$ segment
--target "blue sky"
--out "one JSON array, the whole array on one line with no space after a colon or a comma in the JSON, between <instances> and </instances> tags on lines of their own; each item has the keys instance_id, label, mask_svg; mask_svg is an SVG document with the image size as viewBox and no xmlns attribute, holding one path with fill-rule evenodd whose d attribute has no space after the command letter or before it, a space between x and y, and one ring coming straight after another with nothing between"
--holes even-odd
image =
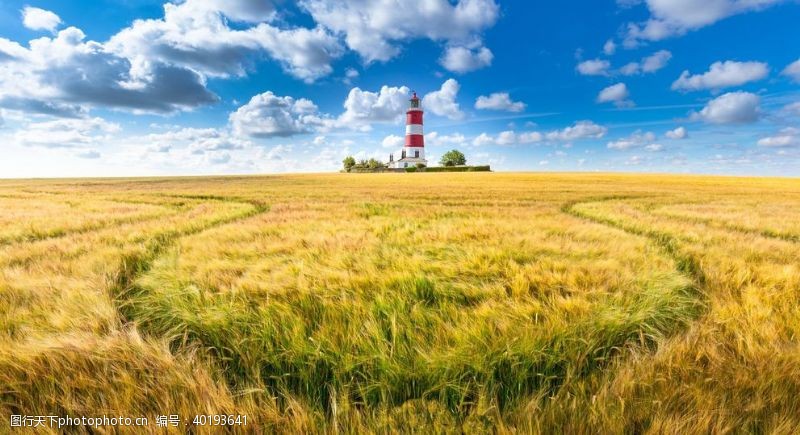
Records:
<instances>
[{"instance_id":1,"label":"blue sky","mask_svg":"<svg viewBox=\"0 0 800 435\"><path fill-rule=\"evenodd\" d=\"M798 176L800 164L800 3L793 0L621 0L569 2L534 2L491 0L202 0L165 2L151 0L59 1L8 1L0 6L0 177L167 175L336 171L345 155L385 159L402 144L402 116L412 89L423 97L427 152L432 161L451 148L463 150L471 164L491 164L495 170L664 172Z\"/></svg>"}]
</instances>

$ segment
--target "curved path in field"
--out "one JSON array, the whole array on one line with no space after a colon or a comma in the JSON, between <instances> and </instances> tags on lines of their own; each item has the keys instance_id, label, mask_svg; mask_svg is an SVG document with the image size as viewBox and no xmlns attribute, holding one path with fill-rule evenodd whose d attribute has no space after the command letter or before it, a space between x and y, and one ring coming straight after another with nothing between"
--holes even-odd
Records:
<instances>
[{"instance_id":1,"label":"curved path in field","mask_svg":"<svg viewBox=\"0 0 800 435\"><path fill-rule=\"evenodd\" d=\"M605 196L584 199L567 203L562 206L562 211L573 216L621 230L631 234L648 238L657 246L675 260L678 270L693 280L697 292L701 292L705 284L706 278L698 260L685 252L681 251L678 245L678 238L671 234L651 229L642 229L629 224L622 220L603 216L598 216L577 209L579 205L629 199L649 198L653 196Z\"/></svg>"},{"instance_id":2,"label":"curved path in field","mask_svg":"<svg viewBox=\"0 0 800 435\"><path fill-rule=\"evenodd\" d=\"M215 219L205 225L181 231L177 230L167 230L151 238L147 244L147 248L144 254L123 258L114 284L110 290L113 299L122 318L123 322L128 322L127 307L127 300L134 296L130 293L135 290L135 284L136 278L150 269L154 261L164 252L171 247L181 238L190 236L224 225L233 223L269 211L268 205L256 200L249 200L235 197L186 195L163 195L178 198L183 198L195 200L208 200L246 204L251 206L250 210L233 216Z\"/></svg>"}]
</instances>

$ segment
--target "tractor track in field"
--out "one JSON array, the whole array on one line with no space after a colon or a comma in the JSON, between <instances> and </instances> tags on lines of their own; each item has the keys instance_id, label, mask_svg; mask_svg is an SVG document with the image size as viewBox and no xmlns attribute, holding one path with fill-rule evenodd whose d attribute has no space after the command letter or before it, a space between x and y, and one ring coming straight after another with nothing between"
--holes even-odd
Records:
<instances>
[{"instance_id":1,"label":"tractor track in field","mask_svg":"<svg viewBox=\"0 0 800 435\"><path fill-rule=\"evenodd\" d=\"M154 262L166 251L174 246L182 238L188 237L225 225L230 224L265 213L271 208L263 202L235 197L192 195L163 195L191 199L203 199L244 204L249 204L252 208L248 211L231 216L215 219L201 226L184 230L167 230L150 238L146 243L146 248L143 253L127 256L123 258L112 285L109 291L123 326L136 321L125 314L125 308L135 287L137 278L150 270Z\"/></svg>"},{"instance_id":2,"label":"tractor track in field","mask_svg":"<svg viewBox=\"0 0 800 435\"><path fill-rule=\"evenodd\" d=\"M27 243L33 243L48 240L61 239L66 237L94 232L130 224L142 223L180 215L181 211L192 210L189 208L186 209L169 204L166 205L141 201L133 201L111 198L106 201L133 204L144 204L160 206L171 211L162 214L142 216L143 215L108 219L107 221L93 222L80 227L59 231L54 231L9 238L0 238L0 247L11 246Z\"/></svg>"},{"instance_id":3,"label":"tractor track in field","mask_svg":"<svg viewBox=\"0 0 800 435\"><path fill-rule=\"evenodd\" d=\"M176 209L172 206L164 206L173 209L171 212L155 216L149 216L145 218L133 217L119 218L105 225L92 225L54 234L49 234L38 237L29 237L19 240L0 240L0 248L25 244L43 242L62 239L83 234L89 234L124 226L150 222L168 218L176 218L204 204L199 202L192 207ZM156 195L160 197L182 198L196 201L200 200L249 204L257 208L266 207L265 205L255 201L234 197L199 195L181 195L177 194L171 195ZM13 259L0 264L7 267L24 266L48 255L46 252L41 254L27 256L23 258ZM85 254L88 249L80 249L69 255L64 255L63 259L74 259ZM216 220L211 224L218 224ZM168 230L161 233L169 233ZM164 234L154 236L159 237Z\"/></svg>"},{"instance_id":4,"label":"tractor track in field","mask_svg":"<svg viewBox=\"0 0 800 435\"><path fill-rule=\"evenodd\" d=\"M712 218L673 215L661 212L653 212L652 215L675 221L706 225L713 228L731 231L749 235L764 237L764 238L784 241L792 243L800 243L800 235L786 232L768 230L746 227L719 221Z\"/></svg>"},{"instance_id":5,"label":"tractor track in field","mask_svg":"<svg viewBox=\"0 0 800 435\"><path fill-rule=\"evenodd\" d=\"M562 205L561 211L566 214L584 220L623 231L629 234L647 238L662 251L675 261L678 272L685 275L692 281L695 292L699 299L706 299L702 296L705 290L707 279L699 260L693 256L682 251L679 246L680 240L677 236L664 232L651 229L643 229L631 224L627 224L623 220L610 217L601 217L577 210L576 205L630 199L652 198L654 196L630 195L610 195L604 196L587 198L571 201Z\"/></svg>"},{"instance_id":6,"label":"tractor track in field","mask_svg":"<svg viewBox=\"0 0 800 435\"><path fill-rule=\"evenodd\" d=\"M642 207L634 207L639 211L647 213L654 217L661 218L673 221L703 225L720 230L762 237L768 239L783 241L793 243L800 243L800 234L762 229L746 227L709 218L690 216L682 216L656 211L661 206L651 205L653 204ZM581 217L566 210L578 204L596 202L644 198L651 199L655 197L650 195L644 196L628 195L626 196L603 196L588 200L582 200L575 202L570 202L562 206L562 210L574 216ZM677 205L690 204L693 202L679 202L671 205ZM588 219L597 221L592 216Z\"/></svg>"},{"instance_id":7,"label":"tractor track in field","mask_svg":"<svg viewBox=\"0 0 800 435\"><path fill-rule=\"evenodd\" d=\"M86 234L107 229L118 227L130 224L142 223L181 215L179 211L173 213L167 213L160 215L153 215L145 217L138 216L134 216L110 220L105 222L97 222L80 227L62 231L57 231L41 234L36 234L12 238L4 238L0 239L0 247L39 242L49 240L55 240L77 235Z\"/></svg>"}]
</instances>

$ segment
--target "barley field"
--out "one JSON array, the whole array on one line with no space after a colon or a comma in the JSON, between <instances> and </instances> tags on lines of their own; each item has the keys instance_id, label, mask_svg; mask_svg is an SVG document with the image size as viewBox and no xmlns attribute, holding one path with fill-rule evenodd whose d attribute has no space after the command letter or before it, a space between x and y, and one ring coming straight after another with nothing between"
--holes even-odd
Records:
<instances>
[{"instance_id":1,"label":"barley field","mask_svg":"<svg viewBox=\"0 0 800 435\"><path fill-rule=\"evenodd\" d=\"M590 174L344 174L247 177L0 181L0 426L5 432L11 415L153 415L247 414L247 427L194 427L194 432L317 433L798 433L800 421L800 179Z\"/></svg>"}]
</instances>

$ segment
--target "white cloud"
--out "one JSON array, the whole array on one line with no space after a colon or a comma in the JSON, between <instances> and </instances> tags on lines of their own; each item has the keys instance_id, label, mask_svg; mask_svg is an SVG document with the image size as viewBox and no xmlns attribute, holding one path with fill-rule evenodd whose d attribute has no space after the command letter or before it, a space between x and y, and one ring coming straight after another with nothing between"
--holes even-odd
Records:
<instances>
[{"instance_id":1,"label":"white cloud","mask_svg":"<svg viewBox=\"0 0 800 435\"><path fill-rule=\"evenodd\" d=\"M359 77L360 73L356 70L353 68L347 68L345 71L345 76L343 80L344 83L350 85L353 81Z\"/></svg>"},{"instance_id":2,"label":"white cloud","mask_svg":"<svg viewBox=\"0 0 800 435\"><path fill-rule=\"evenodd\" d=\"M800 58L789 65L782 71L782 75L789 77L800 84Z\"/></svg>"},{"instance_id":3,"label":"white cloud","mask_svg":"<svg viewBox=\"0 0 800 435\"><path fill-rule=\"evenodd\" d=\"M624 162L624 164L629 165L636 166L640 165L643 161L644 160L641 156L635 155L630 157Z\"/></svg>"},{"instance_id":4,"label":"white cloud","mask_svg":"<svg viewBox=\"0 0 800 435\"><path fill-rule=\"evenodd\" d=\"M628 137L619 139L615 141L608 142L607 147L608 149L623 150L645 146L652 143L656 138L655 134L651 132L642 132L641 130L637 130Z\"/></svg>"},{"instance_id":5,"label":"white cloud","mask_svg":"<svg viewBox=\"0 0 800 435\"><path fill-rule=\"evenodd\" d=\"M628 76L638 74L640 71L640 64L637 62L631 62L627 64L620 68L619 72L624 75Z\"/></svg>"},{"instance_id":6,"label":"white cloud","mask_svg":"<svg viewBox=\"0 0 800 435\"><path fill-rule=\"evenodd\" d=\"M490 66L493 59L493 54L488 48L481 46L475 48L471 48L464 46L449 46L446 50L440 60L440 64L447 70L461 74Z\"/></svg>"},{"instance_id":7,"label":"white cloud","mask_svg":"<svg viewBox=\"0 0 800 435\"><path fill-rule=\"evenodd\" d=\"M27 146L39 146L49 148L79 148L99 144L110 139L112 134L120 132L119 124L111 123L101 118L71 119L60 119L38 122L28 122L14 133L13 139L18 145Z\"/></svg>"},{"instance_id":8,"label":"white cloud","mask_svg":"<svg viewBox=\"0 0 800 435\"><path fill-rule=\"evenodd\" d=\"M34 30L46 30L51 32L55 32L58 26L62 22L59 16L50 11L30 6L25 6L22 11L23 23L24 27Z\"/></svg>"},{"instance_id":9,"label":"white cloud","mask_svg":"<svg viewBox=\"0 0 800 435\"><path fill-rule=\"evenodd\" d=\"M548 141L560 141L567 142L576 140L593 138L598 139L604 137L608 130L606 127L598 125L591 121L578 121L572 126L559 130L548 132L545 136Z\"/></svg>"},{"instance_id":10,"label":"white cloud","mask_svg":"<svg viewBox=\"0 0 800 435\"><path fill-rule=\"evenodd\" d=\"M792 115L800 116L800 102L794 102L796 103L791 103L787 105L782 108L782 111Z\"/></svg>"},{"instance_id":11,"label":"white cloud","mask_svg":"<svg viewBox=\"0 0 800 435\"><path fill-rule=\"evenodd\" d=\"M517 139L518 144L525 144L541 142L544 137L540 132L533 131L529 132L525 132L518 134Z\"/></svg>"},{"instance_id":12,"label":"white cloud","mask_svg":"<svg viewBox=\"0 0 800 435\"><path fill-rule=\"evenodd\" d=\"M229 163L231 160L231 153L222 151L224 152L216 152L208 153L203 156L203 160L205 161L206 165L223 165Z\"/></svg>"},{"instance_id":13,"label":"white cloud","mask_svg":"<svg viewBox=\"0 0 800 435\"><path fill-rule=\"evenodd\" d=\"M625 83L618 83L605 88L598 94L597 101L599 103L613 102L618 107L632 106L634 104L629 99L630 94Z\"/></svg>"},{"instance_id":14,"label":"white cloud","mask_svg":"<svg viewBox=\"0 0 800 435\"><path fill-rule=\"evenodd\" d=\"M688 138L688 132L685 127L680 126L672 130L666 132L665 135L667 138L675 140L680 140Z\"/></svg>"},{"instance_id":15,"label":"white cloud","mask_svg":"<svg viewBox=\"0 0 800 435\"><path fill-rule=\"evenodd\" d=\"M339 118L339 123L343 126L355 129L366 130L371 129L371 124L376 123L399 122L407 109L410 90L406 86L392 87L383 85L379 92L364 91L357 87L351 89L344 103L345 112Z\"/></svg>"},{"instance_id":16,"label":"white cloud","mask_svg":"<svg viewBox=\"0 0 800 435\"><path fill-rule=\"evenodd\" d=\"M439 90L428 93L423 99L422 104L424 109L440 116L444 116L453 119L461 119L464 115L460 108L459 104L456 100L460 87L459 83L453 79L449 79L444 82Z\"/></svg>"},{"instance_id":17,"label":"white cloud","mask_svg":"<svg viewBox=\"0 0 800 435\"><path fill-rule=\"evenodd\" d=\"M343 36L347 46L358 53L367 62L386 61L398 55L401 51L396 42L423 38L446 42L448 46L465 46L479 38L484 30L494 25L499 15L499 7L494 0L460 0L454 3L447 0L410 0L402 2L395 0L300 0L300 6L310 13L315 21L335 33Z\"/></svg>"},{"instance_id":18,"label":"white cloud","mask_svg":"<svg viewBox=\"0 0 800 435\"><path fill-rule=\"evenodd\" d=\"M612 55L616 52L616 45L614 41L610 39L608 40L607 40L603 47L603 53L609 56Z\"/></svg>"},{"instance_id":19,"label":"white cloud","mask_svg":"<svg viewBox=\"0 0 800 435\"><path fill-rule=\"evenodd\" d=\"M517 143L517 136L515 132L510 130L508 131L504 131L498 134L495 142L499 145L509 145Z\"/></svg>"},{"instance_id":20,"label":"white cloud","mask_svg":"<svg viewBox=\"0 0 800 435\"><path fill-rule=\"evenodd\" d=\"M672 53L666 50L661 50L648 57L644 58L642 62L642 71L645 73L654 72L659 70L663 68L669 61L672 57Z\"/></svg>"},{"instance_id":21,"label":"white cloud","mask_svg":"<svg viewBox=\"0 0 800 435\"><path fill-rule=\"evenodd\" d=\"M766 77L769 72L769 68L767 64L760 62L748 62L726 61L724 62L716 62L711 65L709 71L703 74L694 75L690 75L689 71L684 71L679 78L672 85L672 90L693 91L708 89L717 90L728 87L739 86L749 82L760 80Z\"/></svg>"},{"instance_id":22,"label":"white cloud","mask_svg":"<svg viewBox=\"0 0 800 435\"><path fill-rule=\"evenodd\" d=\"M43 37L31 41L28 48L1 38L0 48L12 48L13 56L3 61L3 67L0 71L0 106L14 110L51 115L76 117L84 115L86 107L99 106L149 112L169 112L209 104L217 101L217 97L206 89L202 77L190 70L168 65L153 65L146 77L134 78L131 74L131 66L125 59L108 52L104 45L93 41L85 41L85 35L78 28L70 27L61 31L53 38Z\"/></svg>"},{"instance_id":23,"label":"white cloud","mask_svg":"<svg viewBox=\"0 0 800 435\"><path fill-rule=\"evenodd\" d=\"M663 150L663 146L660 144L654 143L645 146L645 149L652 152L658 152Z\"/></svg>"},{"instance_id":24,"label":"white cloud","mask_svg":"<svg viewBox=\"0 0 800 435\"><path fill-rule=\"evenodd\" d=\"M644 73L652 73L664 68L672 57L671 51L661 50L649 56L645 57L639 62L631 62L620 69L620 72L624 75L632 75Z\"/></svg>"},{"instance_id":25,"label":"white cloud","mask_svg":"<svg viewBox=\"0 0 800 435\"><path fill-rule=\"evenodd\" d=\"M750 93L738 91L738 92L727 93L712 100L699 112L695 112L691 114L691 120L699 120L714 124L737 124L753 122L757 121L760 115L760 96Z\"/></svg>"},{"instance_id":26,"label":"white cloud","mask_svg":"<svg viewBox=\"0 0 800 435\"><path fill-rule=\"evenodd\" d=\"M486 133L482 133L473 139L472 144L477 147L491 145L496 145L496 139Z\"/></svg>"},{"instance_id":27,"label":"white cloud","mask_svg":"<svg viewBox=\"0 0 800 435\"><path fill-rule=\"evenodd\" d=\"M545 138L540 132L532 131L518 133L512 130L508 130L498 133L495 137L486 133L482 133L473 139L472 144L476 146L497 145L501 146L514 145L521 145L541 142Z\"/></svg>"},{"instance_id":28,"label":"white cloud","mask_svg":"<svg viewBox=\"0 0 800 435\"><path fill-rule=\"evenodd\" d=\"M152 153L163 154L179 149L193 155L220 154L224 151L237 150L254 147L252 142L240 136L231 135L229 131L212 128L176 128L166 132L149 134L145 136L128 139L126 141L141 149L144 155Z\"/></svg>"},{"instance_id":29,"label":"white cloud","mask_svg":"<svg viewBox=\"0 0 800 435\"><path fill-rule=\"evenodd\" d=\"M280 29L266 22L275 16L269 2L256 2L241 0L230 2L220 1L188 0L179 4L165 3L163 18L138 20L112 37L106 46L109 51L126 58L131 62L134 76L147 76L154 63L169 64L191 69L204 76L224 77L231 75L243 75L253 56L263 51L281 64L286 72L309 83L332 72L331 62L343 54L343 49L336 37L319 27L313 29L299 28ZM236 29L229 27L227 18L242 19L259 24Z\"/></svg>"},{"instance_id":30,"label":"white cloud","mask_svg":"<svg viewBox=\"0 0 800 435\"><path fill-rule=\"evenodd\" d=\"M520 112L524 110L526 106L524 102L516 102L512 101L508 93L503 92L501 93L493 93L488 96L479 96L475 103L475 109L492 110L499 110L513 112Z\"/></svg>"},{"instance_id":31,"label":"white cloud","mask_svg":"<svg viewBox=\"0 0 800 435\"><path fill-rule=\"evenodd\" d=\"M385 137L382 141L382 147L387 148L400 148L404 146L405 141L404 137L399 136L395 135L390 135Z\"/></svg>"},{"instance_id":32,"label":"white cloud","mask_svg":"<svg viewBox=\"0 0 800 435\"><path fill-rule=\"evenodd\" d=\"M577 65L577 69L580 74L585 75L608 75L608 71L610 67L610 63L606 60L596 59L581 62Z\"/></svg>"},{"instance_id":33,"label":"white cloud","mask_svg":"<svg viewBox=\"0 0 800 435\"><path fill-rule=\"evenodd\" d=\"M647 21L640 23L629 23L627 30L627 34L624 41L625 47L635 47L643 41L659 41L670 37L682 35L690 31L705 27L725 18L746 12L760 10L787 0L645 0L652 16Z\"/></svg>"},{"instance_id":34,"label":"white cloud","mask_svg":"<svg viewBox=\"0 0 800 435\"><path fill-rule=\"evenodd\" d=\"M766 147L789 147L800 146L800 129L792 127L788 127L781 130L778 134L760 139L757 143L759 146Z\"/></svg>"},{"instance_id":35,"label":"white cloud","mask_svg":"<svg viewBox=\"0 0 800 435\"><path fill-rule=\"evenodd\" d=\"M285 137L310 132L318 128L330 127L333 122L330 118L320 116L314 103L306 99L297 99L287 96L283 97L274 95L271 91L253 96L248 103L240 107L228 117L234 133L240 136L264 138L273 137Z\"/></svg>"},{"instance_id":36,"label":"white cloud","mask_svg":"<svg viewBox=\"0 0 800 435\"><path fill-rule=\"evenodd\" d=\"M425 142L427 146L444 146L463 145L467 144L467 139L464 135L459 133L455 133L450 135L442 135L437 132L433 132L425 134Z\"/></svg>"}]
</instances>

